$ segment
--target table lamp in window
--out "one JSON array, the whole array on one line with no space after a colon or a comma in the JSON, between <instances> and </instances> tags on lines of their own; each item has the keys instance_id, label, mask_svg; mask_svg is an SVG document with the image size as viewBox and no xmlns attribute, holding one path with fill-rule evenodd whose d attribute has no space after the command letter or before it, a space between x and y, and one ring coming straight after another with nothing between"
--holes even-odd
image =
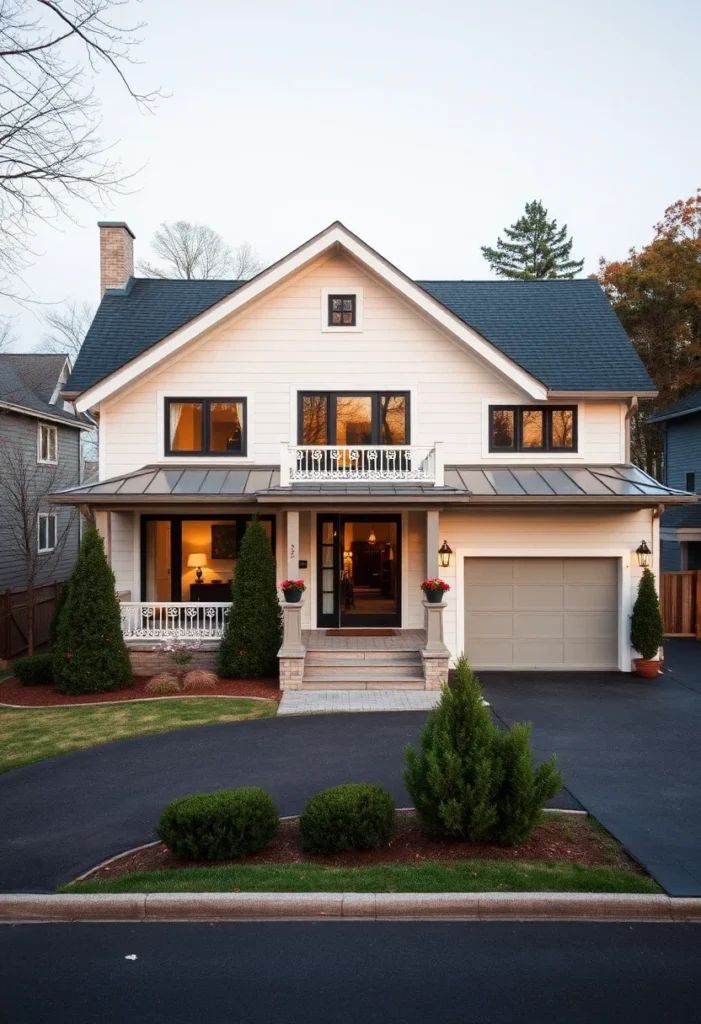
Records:
<instances>
[{"instance_id":1,"label":"table lamp in window","mask_svg":"<svg viewBox=\"0 0 701 1024\"><path fill-rule=\"evenodd\" d=\"M202 566L207 566L208 562L206 553L201 552L199 553L191 553L188 557L188 568L196 568L196 578L198 583L202 582Z\"/></svg>"}]
</instances>

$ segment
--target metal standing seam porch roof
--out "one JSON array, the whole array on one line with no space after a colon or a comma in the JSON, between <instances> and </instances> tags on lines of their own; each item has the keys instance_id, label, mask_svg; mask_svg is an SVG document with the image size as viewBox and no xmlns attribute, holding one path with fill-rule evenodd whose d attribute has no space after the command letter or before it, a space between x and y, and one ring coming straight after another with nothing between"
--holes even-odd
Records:
<instances>
[{"instance_id":1,"label":"metal standing seam porch roof","mask_svg":"<svg viewBox=\"0 0 701 1024\"><path fill-rule=\"evenodd\" d=\"M134 472L100 482L80 486L52 495L51 500L58 504L99 504L103 505L152 504L165 500L264 504L317 503L327 498L347 498L363 502L382 500L397 502L456 504L540 504L544 503L685 504L698 501L696 495L666 487L635 466L566 466L554 465L511 466L491 465L446 467L444 487L412 482L312 483L281 487L279 466L261 466L223 468L196 466L147 466Z\"/></svg>"}]
</instances>

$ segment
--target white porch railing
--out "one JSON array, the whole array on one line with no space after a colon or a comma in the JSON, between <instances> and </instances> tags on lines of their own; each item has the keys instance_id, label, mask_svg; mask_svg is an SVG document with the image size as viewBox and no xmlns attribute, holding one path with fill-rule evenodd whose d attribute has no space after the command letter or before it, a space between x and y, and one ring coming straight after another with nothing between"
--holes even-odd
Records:
<instances>
[{"instance_id":1,"label":"white porch railing","mask_svg":"<svg viewBox=\"0 0 701 1024\"><path fill-rule=\"evenodd\" d=\"M169 640L174 639L219 639L223 636L226 619L230 608L229 603L199 602L122 602L121 607L123 636L126 640L137 639Z\"/></svg>"},{"instance_id":2,"label":"white porch railing","mask_svg":"<svg viewBox=\"0 0 701 1024\"><path fill-rule=\"evenodd\" d=\"M443 486L444 474L442 445L438 442L432 445L380 446L355 445L347 446L296 445L283 443L281 447L281 486L289 486L293 483L335 481L347 483L377 481L402 481L427 482L439 486Z\"/></svg>"}]
</instances>

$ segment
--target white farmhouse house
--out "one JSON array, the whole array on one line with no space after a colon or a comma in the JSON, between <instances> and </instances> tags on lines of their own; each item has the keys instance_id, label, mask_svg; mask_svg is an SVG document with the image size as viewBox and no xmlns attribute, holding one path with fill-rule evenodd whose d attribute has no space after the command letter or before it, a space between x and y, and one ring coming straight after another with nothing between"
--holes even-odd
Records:
<instances>
[{"instance_id":1,"label":"white farmhouse house","mask_svg":"<svg viewBox=\"0 0 701 1024\"><path fill-rule=\"evenodd\" d=\"M99 420L99 482L59 494L55 501L85 505L95 513L122 598L125 637L135 649L175 636L220 637L242 532L254 514L267 525L280 578L303 578L308 586L301 605L287 608L281 677L282 687L353 685L436 687L461 650L476 669L631 669L629 619L641 569L643 540L655 572L659 569L659 518L663 507L697 500L660 484L629 462L629 417L639 399L654 395L654 386L596 281L413 281L337 221L249 281L175 281L133 278L133 235L125 223L100 224L102 301L64 394ZM428 607L420 587L423 578L439 576L451 586L442 605Z\"/></svg>"}]
</instances>

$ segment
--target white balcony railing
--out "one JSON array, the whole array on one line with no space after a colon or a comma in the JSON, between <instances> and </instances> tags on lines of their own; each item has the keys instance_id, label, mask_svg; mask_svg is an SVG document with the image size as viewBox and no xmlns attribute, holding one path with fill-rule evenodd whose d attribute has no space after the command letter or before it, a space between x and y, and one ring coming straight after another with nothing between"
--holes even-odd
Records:
<instances>
[{"instance_id":1,"label":"white balcony railing","mask_svg":"<svg viewBox=\"0 0 701 1024\"><path fill-rule=\"evenodd\" d=\"M168 640L177 639L221 639L230 607L229 603L199 602L122 602L120 606L122 618L122 629L125 640L136 639Z\"/></svg>"},{"instance_id":2,"label":"white balcony railing","mask_svg":"<svg viewBox=\"0 0 701 1024\"><path fill-rule=\"evenodd\" d=\"M353 445L349 446L294 445L283 443L281 447L281 487L303 482L342 482L346 483L380 481L426 482L439 486L443 486L444 470L441 443L430 445L382 446Z\"/></svg>"}]
</instances>

